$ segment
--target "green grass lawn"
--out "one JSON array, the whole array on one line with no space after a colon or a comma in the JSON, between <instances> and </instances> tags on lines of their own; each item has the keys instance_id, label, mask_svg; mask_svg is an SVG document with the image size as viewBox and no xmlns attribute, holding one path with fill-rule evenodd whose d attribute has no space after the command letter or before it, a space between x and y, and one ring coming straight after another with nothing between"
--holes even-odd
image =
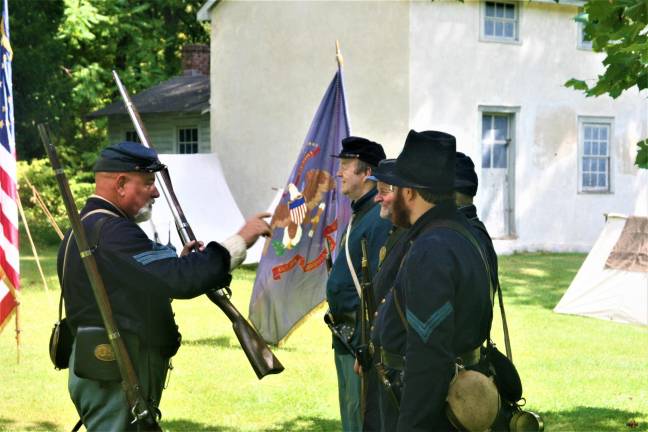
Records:
<instances>
[{"instance_id":1,"label":"green grass lawn","mask_svg":"<svg viewBox=\"0 0 648 432\"><path fill-rule=\"evenodd\" d=\"M511 332L514 359L522 377L528 408L543 414L547 431L648 431L648 328L555 314L551 311L569 284L584 258L581 254L524 254L501 258L500 271ZM257 380L237 342L228 321L212 303L202 297L191 301L174 301L176 317L183 334L183 345L173 361L174 367L162 401L162 427L166 430L260 431L340 430L336 381L329 333L321 319L323 311L318 311L295 332L283 347L273 350L287 369L282 374ZM40 252L49 279L50 293L44 292L33 258L23 250L20 361L18 365L13 321L6 326L0 337L0 430L69 430L78 418L67 394L67 372L54 370L47 355L47 344L51 327L56 318L59 291L55 275L55 249ZM251 269L236 270L233 284L234 302L241 311L246 311L254 274ZM499 317L494 324L496 341L502 341ZM632 430L625 425L631 419L640 425Z\"/></svg>"}]
</instances>

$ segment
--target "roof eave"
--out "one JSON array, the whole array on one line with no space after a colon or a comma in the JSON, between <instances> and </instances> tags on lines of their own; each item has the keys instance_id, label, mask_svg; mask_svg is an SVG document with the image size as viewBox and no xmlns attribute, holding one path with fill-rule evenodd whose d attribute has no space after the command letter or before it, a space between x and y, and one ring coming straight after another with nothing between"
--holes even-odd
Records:
<instances>
[{"instance_id":1,"label":"roof eave","mask_svg":"<svg viewBox=\"0 0 648 432\"><path fill-rule=\"evenodd\" d=\"M210 13L209 13L212 8L219 0L208 0L199 10L197 13L197 20L200 21L210 21Z\"/></svg>"}]
</instances>

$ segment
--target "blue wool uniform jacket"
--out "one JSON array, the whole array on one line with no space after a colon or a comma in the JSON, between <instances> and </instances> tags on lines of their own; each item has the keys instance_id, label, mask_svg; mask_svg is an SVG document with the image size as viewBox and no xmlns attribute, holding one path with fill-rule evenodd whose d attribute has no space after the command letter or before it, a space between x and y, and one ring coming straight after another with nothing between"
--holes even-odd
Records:
<instances>
[{"instance_id":1,"label":"blue wool uniform jacket","mask_svg":"<svg viewBox=\"0 0 648 432\"><path fill-rule=\"evenodd\" d=\"M499 285L498 272L498 261L492 240L485 226L478 218L476 208L474 205L468 205L459 208L458 210L467 218L474 229L473 232L476 238L483 250L488 261L491 276L493 295Z\"/></svg>"},{"instance_id":2,"label":"blue wool uniform jacket","mask_svg":"<svg viewBox=\"0 0 648 432\"><path fill-rule=\"evenodd\" d=\"M488 337L492 320L492 312L487 274L479 253L469 241L453 230L439 227L428 229L429 224L439 220L452 220L463 225L479 239L475 230L464 216L456 211L454 203L446 202L438 205L423 215L398 242L386 258L375 281L377 289L384 291L387 286L394 285L394 290L388 290L384 303L380 304L372 337L375 346L381 346L387 351L405 357L404 384L401 395L401 407L398 419L385 418L385 424L398 426L398 430L447 430L452 429L445 416L444 409L448 386L454 370L454 358L478 346ZM408 327L403 322L397 308L396 300L402 311ZM394 410L386 414L398 415Z\"/></svg>"},{"instance_id":3,"label":"blue wool uniform jacket","mask_svg":"<svg viewBox=\"0 0 648 432\"><path fill-rule=\"evenodd\" d=\"M352 209L354 216L353 225L350 230L349 245L349 253L359 281L362 282L361 258L362 260L361 239L366 237L367 243L368 263L372 278L378 267L380 249L384 244L388 236L392 223L379 217L380 206L372 200L378 191L374 189L352 203ZM359 307L359 298L347 263L344 240L342 241L327 282L327 300L331 311L334 315L349 312L355 312ZM352 342L355 347L358 343L359 337L357 330ZM334 344L339 342L334 337Z\"/></svg>"},{"instance_id":4,"label":"blue wool uniform jacket","mask_svg":"<svg viewBox=\"0 0 648 432\"><path fill-rule=\"evenodd\" d=\"M402 309L408 324L405 347L405 373L398 427L398 431L449 430L449 423L445 415L445 401L456 357L481 345L489 335L492 319L492 312L487 271L479 252L471 242L452 229L441 227L427 229L435 220L451 219L461 224L471 232L471 227L467 219L455 209L453 204L436 206L420 217L411 229L409 234L412 244L396 280L396 291L403 294Z\"/></svg>"},{"instance_id":5,"label":"blue wool uniform jacket","mask_svg":"<svg viewBox=\"0 0 648 432\"><path fill-rule=\"evenodd\" d=\"M106 200L94 196L89 199L81 212L82 216L93 210L104 209L116 213L119 217L94 214L86 218L83 223L86 233L90 234L95 223L101 218L108 217L102 227L97 247L94 254L107 291L113 314L118 328L138 335L143 345L152 348L159 348L163 354L173 355L177 349L180 337L169 299L188 299L201 295L209 290L227 285L231 278L229 274L230 255L224 247L214 242L209 243L203 252L191 253L184 257L178 257L174 250L150 240L141 228ZM64 281L62 279L65 248L70 232L68 232L59 250L57 268L64 295L67 319L74 332L81 325L103 325L94 296L74 239L70 242Z\"/></svg>"}]
</instances>

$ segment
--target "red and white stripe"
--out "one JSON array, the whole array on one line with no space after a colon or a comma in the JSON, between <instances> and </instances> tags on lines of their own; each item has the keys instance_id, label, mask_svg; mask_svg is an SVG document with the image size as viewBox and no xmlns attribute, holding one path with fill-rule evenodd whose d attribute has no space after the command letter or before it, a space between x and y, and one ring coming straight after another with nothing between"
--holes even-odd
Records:
<instances>
[{"instance_id":1,"label":"red and white stripe","mask_svg":"<svg viewBox=\"0 0 648 432\"><path fill-rule=\"evenodd\" d=\"M0 75L0 119L2 123L0 129L0 224L2 228L0 232L0 330L4 325L17 306L16 293L19 288L19 244L18 223L16 159L12 94L12 75L11 60L12 54L9 42L8 1L3 0L1 38L0 42L2 53L2 67Z\"/></svg>"},{"instance_id":2,"label":"red and white stripe","mask_svg":"<svg viewBox=\"0 0 648 432\"><path fill-rule=\"evenodd\" d=\"M305 204L302 204L295 208L290 209L290 213L291 221L298 225L300 225L303 221L306 215L306 212L307 208Z\"/></svg>"}]
</instances>

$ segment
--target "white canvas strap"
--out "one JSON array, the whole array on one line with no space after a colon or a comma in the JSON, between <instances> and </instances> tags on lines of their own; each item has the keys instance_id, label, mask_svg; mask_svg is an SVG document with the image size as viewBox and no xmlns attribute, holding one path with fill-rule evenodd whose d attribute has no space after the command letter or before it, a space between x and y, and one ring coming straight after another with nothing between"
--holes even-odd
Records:
<instances>
[{"instance_id":1,"label":"white canvas strap","mask_svg":"<svg viewBox=\"0 0 648 432\"><path fill-rule=\"evenodd\" d=\"M350 256L349 247L349 239L351 231L354 215L352 215L349 222L345 239L345 253L349 270L353 281L359 298L362 298L361 293L361 287L355 270Z\"/></svg>"}]
</instances>

